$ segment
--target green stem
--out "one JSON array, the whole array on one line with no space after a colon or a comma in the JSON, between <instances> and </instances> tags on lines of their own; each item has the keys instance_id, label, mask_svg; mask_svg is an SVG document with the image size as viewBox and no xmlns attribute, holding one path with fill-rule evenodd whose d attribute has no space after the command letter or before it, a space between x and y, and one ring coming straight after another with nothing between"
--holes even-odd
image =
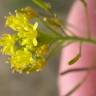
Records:
<instances>
[{"instance_id":1,"label":"green stem","mask_svg":"<svg viewBox=\"0 0 96 96\"><path fill-rule=\"evenodd\" d=\"M55 30L44 21L40 18L39 17L37 18L39 22L40 22L48 29L57 36L62 37L63 37L62 34L61 34Z\"/></svg>"},{"instance_id":2,"label":"green stem","mask_svg":"<svg viewBox=\"0 0 96 96\"><path fill-rule=\"evenodd\" d=\"M83 3L85 12L86 18L86 24L87 22L86 26L87 25L88 37L89 39L91 36L90 27L90 23L88 11L88 3L87 5L88 1L86 0L79 0Z\"/></svg>"},{"instance_id":3,"label":"green stem","mask_svg":"<svg viewBox=\"0 0 96 96\"><path fill-rule=\"evenodd\" d=\"M96 44L96 39L85 38L81 37L73 36L64 36L59 39L64 40L64 42L67 41L72 41L85 43Z\"/></svg>"}]
</instances>

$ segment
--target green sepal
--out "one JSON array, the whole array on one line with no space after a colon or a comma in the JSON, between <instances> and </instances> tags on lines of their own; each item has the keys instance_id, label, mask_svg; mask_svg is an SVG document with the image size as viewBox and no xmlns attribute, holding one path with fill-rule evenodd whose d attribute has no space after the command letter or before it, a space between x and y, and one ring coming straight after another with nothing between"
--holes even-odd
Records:
<instances>
[{"instance_id":1,"label":"green sepal","mask_svg":"<svg viewBox=\"0 0 96 96\"><path fill-rule=\"evenodd\" d=\"M51 5L43 0L32 0L34 3L45 10L49 11L51 9Z\"/></svg>"}]
</instances>

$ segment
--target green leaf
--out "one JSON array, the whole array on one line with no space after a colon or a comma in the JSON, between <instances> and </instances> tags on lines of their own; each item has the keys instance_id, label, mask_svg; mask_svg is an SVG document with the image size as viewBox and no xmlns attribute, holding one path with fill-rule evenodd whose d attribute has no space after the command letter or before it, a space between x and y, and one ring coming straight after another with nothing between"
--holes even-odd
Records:
<instances>
[{"instance_id":1,"label":"green leaf","mask_svg":"<svg viewBox=\"0 0 96 96\"><path fill-rule=\"evenodd\" d=\"M45 10L47 10L47 11L51 9L51 5L43 0L32 0L34 3Z\"/></svg>"},{"instance_id":2,"label":"green leaf","mask_svg":"<svg viewBox=\"0 0 96 96\"><path fill-rule=\"evenodd\" d=\"M75 63L80 59L81 55L80 53L78 54L74 57L74 58L69 61L69 65L71 65Z\"/></svg>"}]
</instances>

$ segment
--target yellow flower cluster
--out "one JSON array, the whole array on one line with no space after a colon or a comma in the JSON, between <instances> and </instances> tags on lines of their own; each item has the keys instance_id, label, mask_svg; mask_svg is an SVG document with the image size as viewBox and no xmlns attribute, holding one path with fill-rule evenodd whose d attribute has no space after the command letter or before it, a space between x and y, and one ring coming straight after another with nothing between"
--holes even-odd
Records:
<instances>
[{"instance_id":1,"label":"yellow flower cluster","mask_svg":"<svg viewBox=\"0 0 96 96\"><path fill-rule=\"evenodd\" d=\"M14 31L18 31L17 35L21 38L24 38L24 44L28 39L32 44L32 41L34 45L37 45L37 39L36 41L37 34L37 30L36 30L38 26L38 23L37 22L33 25L29 23L28 19L25 14L21 13L17 11L16 14L16 16L12 15L7 17L6 24L8 26L14 30ZM25 39L26 37L26 41Z\"/></svg>"},{"instance_id":2,"label":"yellow flower cluster","mask_svg":"<svg viewBox=\"0 0 96 96\"><path fill-rule=\"evenodd\" d=\"M12 70L16 72L22 73L26 73L28 74L35 71L39 71L45 66L46 62L46 56L48 52L48 44L42 43L41 44L38 38L38 34L39 35L37 28L38 30L38 24L37 22L33 24L32 24L28 21L30 20L29 17L30 13L28 9L27 7L27 9L25 8L20 11L16 11L15 14L16 15L9 14L11 15L6 18L6 26L10 27L12 30L17 31L13 34L4 34L1 38L0 40L1 52L6 55L9 55L10 57L9 61L11 65Z\"/></svg>"}]
</instances>

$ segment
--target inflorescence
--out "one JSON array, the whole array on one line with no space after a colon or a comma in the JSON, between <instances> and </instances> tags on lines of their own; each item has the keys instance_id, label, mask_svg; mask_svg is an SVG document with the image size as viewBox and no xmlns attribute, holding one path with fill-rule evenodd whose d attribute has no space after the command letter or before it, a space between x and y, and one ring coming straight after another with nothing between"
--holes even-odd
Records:
<instances>
[{"instance_id":1,"label":"inflorescence","mask_svg":"<svg viewBox=\"0 0 96 96\"><path fill-rule=\"evenodd\" d=\"M49 42L45 43L45 41L43 42L42 38L43 38L41 33L38 30L38 22L36 22L33 24L31 23L31 19L36 17L37 15L38 14L34 11L33 11L31 7L27 7L20 10L16 10L15 12L15 15L10 14L7 18L6 16L6 26L11 28L14 32L13 34L3 34L1 38L0 39L1 53L2 53L9 56L9 58L8 59L11 66L11 70L12 68L13 72L26 73L28 74L35 71L39 71L45 66L47 61L46 62L46 57L48 53L49 47L50 39ZM45 36L47 35L43 35ZM47 37L43 37L45 38Z\"/></svg>"}]
</instances>

